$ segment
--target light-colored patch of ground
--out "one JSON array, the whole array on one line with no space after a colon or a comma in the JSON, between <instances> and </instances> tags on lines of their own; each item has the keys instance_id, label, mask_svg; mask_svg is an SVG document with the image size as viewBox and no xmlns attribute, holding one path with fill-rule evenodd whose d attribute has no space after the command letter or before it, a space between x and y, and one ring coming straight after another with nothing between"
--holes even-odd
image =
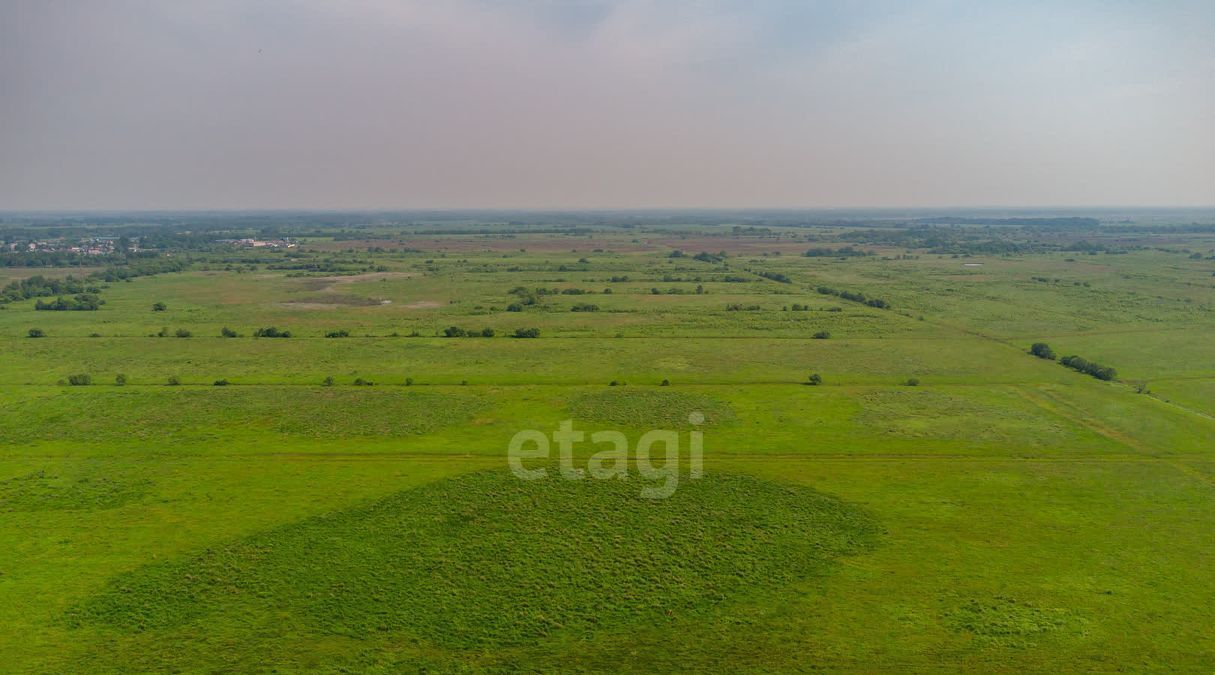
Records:
<instances>
[{"instance_id":1,"label":"light-colored patch of ground","mask_svg":"<svg viewBox=\"0 0 1215 675\"><path fill-rule=\"evenodd\" d=\"M428 300L423 300L419 301L413 302L403 306L407 309L432 309L442 307L444 303Z\"/></svg>"},{"instance_id":2,"label":"light-colored patch of ground","mask_svg":"<svg viewBox=\"0 0 1215 675\"><path fill-rule=\"evenodd\" d=\"M334 285L346 284L392 278L406 278L416 276L416 274L411 272L374 272L352 275L339 275L323 277L318 277L317 280L329 282Z\"/></svg>"},{"instance_id":3,"label":"light-colored patch of ground","mask_svg":"<svg viewBox=\"0 0 1215 675\"><path fill-rule=\"evenodd\" d=\"M278 306L289 309L308 310L331 310L339 308L341 304L331 303L307 302L279 302Z\"/></svg>"}]
</instances>

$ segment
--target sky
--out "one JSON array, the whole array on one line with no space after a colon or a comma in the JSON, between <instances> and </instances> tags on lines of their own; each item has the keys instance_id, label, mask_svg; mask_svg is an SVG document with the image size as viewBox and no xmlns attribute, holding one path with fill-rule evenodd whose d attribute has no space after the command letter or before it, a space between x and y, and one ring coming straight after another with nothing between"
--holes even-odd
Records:
<instances>
[{"instance_id":1,"label":"sky","mask_svg":"<svg viewBox=\"0 0 1215 675\"><path fill-rule=\"evenodd\" d=\"M0 210L57 209L724 208L1167 205L1215 205L1215 1L1154 1L740 1L282 0L0 0Z\"/></svg>"}]
</instances>

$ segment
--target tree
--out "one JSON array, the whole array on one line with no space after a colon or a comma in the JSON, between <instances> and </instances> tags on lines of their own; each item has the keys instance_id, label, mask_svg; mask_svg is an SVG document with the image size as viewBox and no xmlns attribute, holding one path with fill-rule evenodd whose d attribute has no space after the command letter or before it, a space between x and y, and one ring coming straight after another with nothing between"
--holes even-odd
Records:
<instances>
[{"instance_id":1,"label":"tree","mask_svg":"<svg viewBox=\"0 0 1215 675\"><path fill-rule=\"evenodd\" d=\"M41 338L47 336L44 330L37 328L32 328L28 330L28 337L33 338Z\"/></svg>"},{"instance_id":2,"label":"tree","mask_svg":"<svg viewBox=\"0 0 1215 675\"><path fill-rule=\"evenodd\" d=\"M1046 343L1038 342L1031 345L1030 353L1035 356L1043 359L1052 360L1056 360L1056 354Z\"/></svg>"},{"instance_id":3,"label":"tree","mask_svg":"<svg viewBox=\"0 0 1215 675\"><path fill-rule=\"evenodd\" d=\"M817 386L821 384L823 380L820 374L814 373L809 376L808 380L808 384L813 386Z\"/></svg>"},{"instance_id":4,"label":"tree","mask_svg":"<svg viewBox=\"0 0 1215 675\"><path fill-rule=\"evenodd\" d=\"M152 305L152 311L157 312L163 312L167 310L166 304L162 302L157 302Z\"/></svg>"}]
</instances>

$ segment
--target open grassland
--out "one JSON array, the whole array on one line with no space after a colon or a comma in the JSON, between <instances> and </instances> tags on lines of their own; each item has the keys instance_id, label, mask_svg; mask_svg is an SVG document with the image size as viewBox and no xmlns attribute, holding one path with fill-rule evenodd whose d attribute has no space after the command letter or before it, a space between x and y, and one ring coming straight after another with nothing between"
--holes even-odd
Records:
<instances>
[{"instance_id":1,"label":"open grassland","mask_svg":"<svg viewBox=\"0 0 1215 675\"><path fill-rule=\"evenodd\" d=\"M1046 253L958 257L882 247L875 257L803 257L806 243L674 228L667 232L515 235L511 238L373 233L367 241L312 239L304 253L339 260L321 271L201 255L190 270L103 284L98 311L35 311L33 299L6 304L0 320L0 670L23 671L620 671L1209 671L1214 662L1215 420L1215 264L1178 249L1208 251L1212 240L1194 237L1115 254ZM638 498L649 479L565 481L552 464L546 480L521 482L506 470L506 448L520 429L552 433L564 419L584 431L621 430L632 443L651 428L704 434L705 475L658 501ZM1104 382L1027 352L1034 341L1118 369ZM886 309L818 290L820 286L884 300ZM571 453L580 468L602 447L587 442ZM270 326L292 333L288 338L252 337ZM479 336L443 337L450 326Z\"/></svg>"}]
</instances>

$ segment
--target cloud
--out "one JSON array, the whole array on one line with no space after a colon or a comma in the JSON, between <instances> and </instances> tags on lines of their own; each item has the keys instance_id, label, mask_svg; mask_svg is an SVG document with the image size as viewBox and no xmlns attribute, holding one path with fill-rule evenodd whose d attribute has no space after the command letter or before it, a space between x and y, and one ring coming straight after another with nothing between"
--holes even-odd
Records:
<instances>
[{"instance_id":1,"label":"cloud","mask_svg":"<svg viewBox=\"0 0 1215 675\"><path fill-rule=\"evenodd\" d=\"M1215 11L1206 3L1136 5L1029 3L607 2L398 2L393 0L169 3L135 0L53 3L16 0L0 7L0 208L430 207L767 206L1215 202L1208 176L1215 174L1215 47L1205 38L1215 26Z\"/></svg>"}]
</instances>

